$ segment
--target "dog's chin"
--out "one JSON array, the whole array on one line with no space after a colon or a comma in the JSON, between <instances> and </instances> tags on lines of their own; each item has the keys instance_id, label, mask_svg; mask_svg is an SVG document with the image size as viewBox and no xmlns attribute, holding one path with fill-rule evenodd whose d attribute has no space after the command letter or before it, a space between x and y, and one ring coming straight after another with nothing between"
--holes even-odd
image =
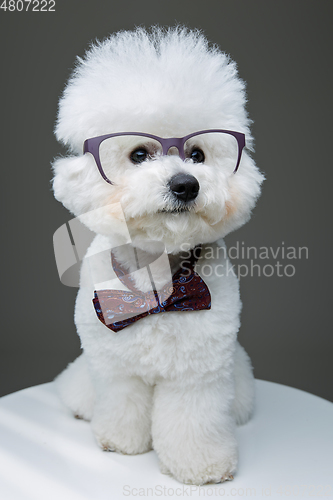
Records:
<instances>
[{"instance_id":1,"label":"dog's chin","mask_svg":"<svg viewBox=\"0 0 333 500\"><path fill-rule=\"evenodd\" d=\"M172 207L168 208L163 208L154 213L143 215L128 219L126 221L131 235L132 243L143 250L149 251L152 242L162 242L165 246L167 252L174 254L181 252L185 248L194 248L197 244L212 242L219 238L221 227L219 223L211 225L209 220L204 215L197 212L186 207Z\"/></svg>"}]
</instances>

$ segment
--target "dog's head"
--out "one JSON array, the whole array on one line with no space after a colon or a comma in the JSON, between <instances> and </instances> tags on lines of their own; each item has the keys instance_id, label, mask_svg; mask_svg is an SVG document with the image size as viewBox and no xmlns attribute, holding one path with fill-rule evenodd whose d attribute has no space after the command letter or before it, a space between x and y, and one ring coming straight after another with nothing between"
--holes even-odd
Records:
<instances>
[{"instance_id":1,"label":"dog's head","mask_svg":"<svg viewBox=\"0 0 333 500\"><path fill-rule=\"evenodd\" d=\"M87 215L81 219L94 232L106 234L121 232L124 216L134 244L144 249L150 240L164 241L169 252L178 252L183 242L193 245L215 241L246 222L260 192L260 186L263 179L249 153L252 143L245 103L244 83L238 78L235 64L215 47L209 47L206 40L200 33L177 28L167 30L155 29L149 33L142 29L131 32L121 32L92 47L78 65L61 98L56 129L57 138L70 147L71 155L54 161L54 194L76 217L98 208L98 216ZM243 151L240 137L244 133L247 145ZM87 138L86 147L87 153L83 155L83 146ZM238 171L233 173L241 154ZM130 135L129 131L147 135ZM104 140L94 138L108 135Z\"/></svg>"}]
</instances>

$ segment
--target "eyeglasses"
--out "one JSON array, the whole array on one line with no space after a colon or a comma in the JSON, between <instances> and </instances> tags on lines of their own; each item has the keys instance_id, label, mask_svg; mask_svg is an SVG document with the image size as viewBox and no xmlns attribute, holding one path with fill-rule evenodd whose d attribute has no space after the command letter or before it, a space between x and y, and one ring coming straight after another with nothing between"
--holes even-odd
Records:
<instances>
[{"instance_id":1,"label":"eyeglasses","mask_svg":"<svg viewBox=\"0 0 333 500\"><path fill-rule=\"evenodd\" d=\"M159 155L175 154L175 147L178 151L179 157L183 160L187 159L197 163L217 163L231 173L236 173L240 163L242 152L245 146L245 135L239 132L217 129L213 129L196 132L180 138L162 138L154 135L137 132L128 132L109 134L87 139L84 143L83 152L92 154L101 175L106 182L113 184L109 178L111 174L114 163L115 154L130 161L134 164L140 164L146 161L155 160Z\"/></svg>"}]
</instances>

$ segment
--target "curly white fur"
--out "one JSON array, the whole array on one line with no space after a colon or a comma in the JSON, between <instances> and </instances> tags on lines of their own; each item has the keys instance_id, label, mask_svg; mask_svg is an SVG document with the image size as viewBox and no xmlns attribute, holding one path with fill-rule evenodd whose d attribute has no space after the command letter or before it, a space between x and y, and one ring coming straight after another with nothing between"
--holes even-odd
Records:
<instances>
[{"instance_id":1,"label":"curly white fur","mask_svg":"<svg viewBox=\"0 0 333 500\"><path fill-rule=\"evenodd\" d=\"M200 243L216 249L224 245L222 238L246 222L260 192L262 177L249 153L252 142L245 106L244 83L238 78L235 63L215 47L210 47L200 32L177 28L165 30L154 28L151 32L141 29L131 32L121 32L93 46L79 63L61 98L56 129L57 138L70 148L72 155L54 161L54 196L97 234L86 255L102 254L100 265L108 276L110 265L109 258L100 252L127 243L126 234L128 229L133 246L153 254L152 240L163 242L171 259L172 271L177 269L181 261L180 251L185 242L190 249ZM216 251L214 257L200 259L195 267L198 273L208 263L213 274L205 279L212 296L212 310L151 315L115 334L98 321L92 305L93 285L89 285L93 265L85 259L81 272L81 285L76 302L75 320L84 353L56 379L62 398L75 414L90 421L100 447L128 454L142 453L154 447L163 471L186 483L201 484L226 480L236 471L237 449L234 433L235 423L245 423L253 410L253 378L250 360L237 341L241 305L237 279L232 273L222 278L214 273L215 266L227 265L226 257ZM208 162L203 165L181 160L177 155L163 156L134 166L126 155L111 155L111 185L102 180L91 154L81 155L84 139L108 133L135 131L166 137L180 137L201 130L213 128L227 129L245 133L247 145L237 174L229 176L219 162ZM177 173L192 174L201 185L197 198L186 213L172 213L173 202L168 193L168 181ZM124 266L130 267L125 251L119 258Z\"/></svg>"}]
</instances>

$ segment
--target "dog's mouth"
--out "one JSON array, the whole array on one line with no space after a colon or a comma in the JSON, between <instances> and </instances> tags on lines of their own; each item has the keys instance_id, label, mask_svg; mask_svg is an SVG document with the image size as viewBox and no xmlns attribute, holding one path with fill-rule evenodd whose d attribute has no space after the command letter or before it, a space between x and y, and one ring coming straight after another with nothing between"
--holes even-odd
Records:
<instances>
[{"instance_id":1,"label":"dog's mouth","mask_svg":"<svg viewBox=\"0 0 333 500\"><path fill-rule=\"evenodd\" d=\"M157 211L159 212L157 213L172 214L177 214L193 212L194 209L196 205L197 204L193 201L187 202L182 202L181 200L177 200L171 199L171 201L169 197L165 197L165 206Z\"/></svg>"},{"instance_id":2,"label":"dog's mouth","mask_svg":"<svg viewBox=\"0 0 333 500\"><path fill-rule=\"evenodd\" d=\"M190 212L190 208L188 207L176 207L178 208L168 209L165 208L160 210L157 212L160 213L176 214Z\"/></svg>"}]
</instances>

